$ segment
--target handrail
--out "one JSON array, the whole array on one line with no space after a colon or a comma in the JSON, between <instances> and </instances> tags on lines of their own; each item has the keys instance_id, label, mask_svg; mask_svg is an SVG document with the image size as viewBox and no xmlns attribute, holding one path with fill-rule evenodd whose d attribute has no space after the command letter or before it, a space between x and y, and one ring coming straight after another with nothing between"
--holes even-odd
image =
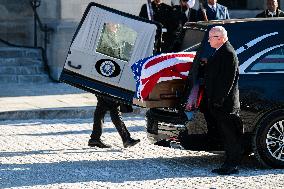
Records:
<instances>
[{"instance_id":1,"label":"handrail","mask_svg":"<svg viewBox=\"0 0 284 189\"><path fill-rule=\"evenodd\" d=\"M40 5L40 0L30 0L30 4L32 8L34 15L34 45L36 48L37 44L37 24L38 24L40 31L44 32L46 34L50 32L53 32L54 31L53 28L47 27L46 23L44 26L37 12L37 9ZM49 39L48 36L49 38L48 34L45 39L45 42L49 43Z\"/></svg>"},{"instance_id":2,"label":"handrail","mask_svg":"<svg viewBox=\"0 0 284 189\"><path fill-rule=\"evenodd\" d=\"M13 44L11 43L1 38L0 37L0 42L3 43L8 46L17 47L24 47L19 45Z\"/></svg>"},{"instance_id":3,"label":"handrail","mask_svg":"<svg viewBox=\"0 0 284 189\"><path fill-rule=\"evenodd\" d=\"M43 51L43 60L46 68L49 74L49 77L53 80L55 80L51 77L48 64L47 51L47 44L51 43L50 42L50 35L48 35L52 32L54 32L54 29L50 27L47 27L47 25L42 23L42 22L38 14L37 9L40 5L41 0L30 0L30 4L32 8L34 15L34 47L37 47L37 23L41 32L44 32L44 47L42 47Z\"/></svg>"}]
</instances>

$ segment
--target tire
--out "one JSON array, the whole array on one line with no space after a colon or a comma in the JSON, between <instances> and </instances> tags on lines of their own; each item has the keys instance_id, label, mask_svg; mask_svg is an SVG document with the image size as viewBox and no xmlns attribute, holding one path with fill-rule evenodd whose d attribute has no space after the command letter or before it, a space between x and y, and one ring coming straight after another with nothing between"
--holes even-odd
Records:
<instances>
[{"instance_id":1,"label":"tire","mask_svg":"<svg viewBox=\"0 0 284 189\"><path fill-rule=\"evenodd\" d=\"M262 119L260 121L255 129L255 133L253 139L253 151L255 156L258 160L264 167L277 168L284 168L284 110L278 110L269 114Z\"/></svg>"}]
</instances>

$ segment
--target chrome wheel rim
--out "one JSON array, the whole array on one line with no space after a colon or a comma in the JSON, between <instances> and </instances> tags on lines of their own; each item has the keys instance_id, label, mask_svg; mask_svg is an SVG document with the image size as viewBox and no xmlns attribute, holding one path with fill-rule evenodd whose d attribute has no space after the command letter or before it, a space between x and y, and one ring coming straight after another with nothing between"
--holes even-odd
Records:
<instances>
[{"instance_id":1,"label":"chrome wheel rim","mask_svg":"<svg viewBox=\"0 0 284 189\"><path fill-rule=\"evenodd\" d=\"M273 124L269 130L267 134L266 141L266 145L269 152L272 157L276 159L284 162L284 119Z\"/></svg>"}]
</instances>

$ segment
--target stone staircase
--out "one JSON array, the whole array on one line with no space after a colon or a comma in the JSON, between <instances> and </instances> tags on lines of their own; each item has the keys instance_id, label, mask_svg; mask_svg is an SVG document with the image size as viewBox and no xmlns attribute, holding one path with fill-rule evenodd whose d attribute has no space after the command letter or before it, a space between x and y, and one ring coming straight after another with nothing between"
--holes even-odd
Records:
<instances>
[{"instance_id":1,"label":"stone staircase","mask_svg":"<svg viewBox=\"0 0 284 189\"><path fill-rule=\"evenodd\" d=\"M46 70L45 69L44 64L42 58L42 53L40 49L25 48L5 47L0 47L0 85L13 84L18 84L41 83L46 83L51 81Z\"/></svg>"}]
</instances>

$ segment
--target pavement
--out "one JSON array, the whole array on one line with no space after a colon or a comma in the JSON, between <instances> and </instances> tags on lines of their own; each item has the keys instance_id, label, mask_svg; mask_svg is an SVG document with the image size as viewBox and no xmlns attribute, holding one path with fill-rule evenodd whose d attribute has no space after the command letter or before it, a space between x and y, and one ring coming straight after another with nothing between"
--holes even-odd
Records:
<instances>
[{"instance_id":1,"label":"pavement","mask_svg":"<svg viewBox=\"0 0 284 189\"><path fill-rule=\"evenodd\" d=\"M141 143L129 148L123 148L122 142L109 116L106 117L103 129L102 140L113 147L108 149L90 148L87 144L92 127L92 119L51 119L0 121L0 188L19 189L75 189L79 188L90 189L206 189L269 189L282 189L284 185L284 175L282 169L260 169L253 157L248 157L242 164L239 174L225 176L221 176L211 173L211 170L219 166L223 161L223 154L210 153L202 151L189 151L162 147L151 144L147 138L144 116L132 116L122 116L132 137L141 139Z\"/></svg>"},{"instance_id":2,"label":"pavement","mask_svg":"<svg viewBox=\"0 0 284 189\"><path fill-rule=\"evenodd\" d=\"M73 118L87 118L91 116L97 103L95 95L88 93L76 88L63 83L49 82L51 83L35 84L14 84L6 85L4 84L0 85L0 120L39 119L48 119L55 118L53 119L68 118L66 117Z\"/></svg>"},{"instance_id":3,"label":"pavement","mask_svg":"<svg viewBox=\"0 0 284 189\"><path fill-rule=\"evenodd\" d=\"M51 83L35 84L9 84L11 85L1 84L0 87L0 120L15 120L38 119L53 119L76 118L88 118L92 117L97 101L95 95L76 88L72 86L63 83L49 82ZM140 109L136 107L134 113L139 113Z\"/></svg>"}]
</instances>

